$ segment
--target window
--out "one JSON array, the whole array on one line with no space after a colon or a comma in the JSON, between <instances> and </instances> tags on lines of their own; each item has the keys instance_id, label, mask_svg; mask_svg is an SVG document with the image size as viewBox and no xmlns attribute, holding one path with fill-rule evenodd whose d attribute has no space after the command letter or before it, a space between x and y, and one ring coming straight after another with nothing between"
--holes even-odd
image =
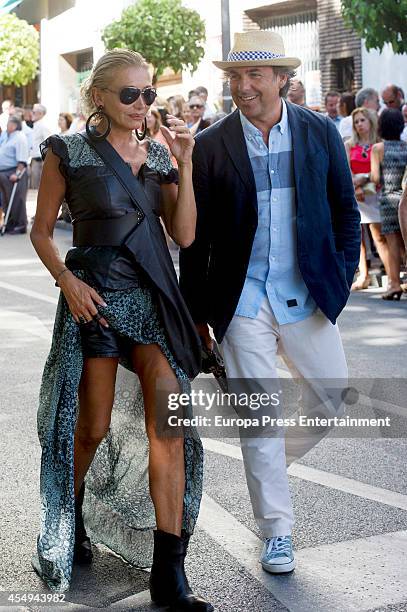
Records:
<instances>
[{"instance_id":1,"label":"window","mask_svg":"<svg viewBox=\"0 0 407 612\"><path fill-rule=\"evenodd\" d=\"M338 90L342 92L345 91L351 91L355 88L354 75L354 61L352 57L332 60L333 84L333 88Z\"/></svg>"},{"instance_id":2,"label":"window","mask_svg":"<svg viewBox=\"0 0 407 612\"><path fill-rule=\"evenodd\" d=\"M305 79L306 73L319 70L319 28L316 10L310 10L290 15L285 15L273 17L266 17L258 20L261 29L272 30L279 33L283 38L285 45L285 51L287 56L301 57L302 62L301 66L295 70L299 79Z\"/></svg>"}]
</instances>

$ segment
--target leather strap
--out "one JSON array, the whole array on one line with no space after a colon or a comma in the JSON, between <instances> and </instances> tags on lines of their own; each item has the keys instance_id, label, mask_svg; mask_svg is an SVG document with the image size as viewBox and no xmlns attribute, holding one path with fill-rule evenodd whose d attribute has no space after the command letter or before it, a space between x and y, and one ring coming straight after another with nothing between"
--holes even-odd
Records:
<instances>
[{"instance_id":1,"label":"leather strap","mask_svg":"<svg viewBox=\"0 0 407 612\"><path fill-rule=\"evenodd\" d=\"M130 197L136 209L145 217L152 219L153 212L143 188L138 180L134 175L130 168L117 152L107 140L97 141L93 141L84 131L80 134L95 151L104 162L106 166L110 168L122 186Z\"/></svg>"}]
</instances>

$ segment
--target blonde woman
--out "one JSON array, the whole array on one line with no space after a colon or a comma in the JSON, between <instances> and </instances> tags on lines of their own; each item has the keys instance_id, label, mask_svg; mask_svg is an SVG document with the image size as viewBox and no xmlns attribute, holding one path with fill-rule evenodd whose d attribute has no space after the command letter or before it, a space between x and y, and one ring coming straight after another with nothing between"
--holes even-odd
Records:
<instances>
[{"instance_id":1,"label":"blonde woman","mask_svg":"<svg viewBox=\"0 0 407 612\"><path fill-rule=\"evenodd\" d=\"M191 156L194 142L183 121L171 116L167 119L171 129L160 128L171 152L178 161L178 172L172 167L166 147L145 137L147 113L156 96L145 59L134 51L112 50L99 59L82 89L83 103L88 115L87 135L52 136L41 145L45 159L35 222L30 236L37 253L61 289L52 347L44 372L38 419L42 451L41 493L43 513L35 568L53 590L65 590L69 587L73 562L90 563L93 553L82 516L84 481L99 446L106 435L110 444L89 493L100 498L102 539L118 552L122 552L115 544L119 531L131 526L127 537L138 538L134 551L127 551L127 559L140 557L148 529L156 525L150 587L152 599L159 605L170 606L172 610L211 611L214 607L191 592L184 570L184 560L199 508L202 482L202 445L193 431L190 436L163 437L158 434L159 419L156 402L157 384L174 393L189 388L189 379L199 372L200 344L179 289L160 223L160 215L170 236L185 248L194 240L196 213L192 182ZM115 384L119 358L139 378L142 390L146 433L122 431L124 447L114 441L115 429L109 431L115 395ZM59 207L65 197L73 219L74 247L62 262L52 235ZM142 490L144 453L148 453L148 477L155 518L149 519L149 501ZM126 414L133 415L129 388L125 396ZM112 460L113 470L107 474L108 460ZM91 517L98 528L98 516Z\"/></svg>"},{"instance_id":2,"label":"blonde woman","mask_svg":"<svg viewBox=\"0 0 407 612\"><path fill-rule=\"evenodd\" d=\"M171 152L166 140L161 130L162 122L161 116L159 112L156 108L151 108L146 118L147 124L147 133L148 137L156 141L165 146L169 153L172 165L177 169L177 162L174 156L171 155Z\"/></svg>"},{"instance_id":3,"label":"blonde woman","mask_svg":"<svg viewBox=\"0 0 407 612\"><path fill-rule=\"evenodd\" d=\"M184 110L184 106L186 102L183 96L181 95L173 95L169 100L170 107L171 111L172 114L178 118L185 120L184 116L183 115Z\"/></svg>"},{"instance_id":4,"label":"blonde woman","mask_svg":"<svg viewBox=\"0 0 407 612\"><path fill-rule=\"evenodd\" d=\"M61 112L59 115L58 121L58 125L60 129L60 134L65 134L69 133L71 125L72 125L74 119L72 115L69 113Z\"/></svg>"},{"instance_id":5,"label":"blonde woman","mask_svg":"<svg viewBox=\"0 0 407 612\"><path fill-rule=\"evenodd\" d=\"M377 129L377 116L375 112L364 107L358 107L351 113L352 121L352 138L346 142L345 146L352 174L356 197L361 215L361 224L368 224L378 253L386 269L388 265L388 250L385 238L381 232L381 220L378 196L376 192L376 186L367 182L371 167L371 153L373 145L378 142ZM362 237L359 266L359 276L352 286L352 290L366 289L369 285L369 277L366 256L366 249L365 240L362 231Z\"/></svg>"}]
</instances>

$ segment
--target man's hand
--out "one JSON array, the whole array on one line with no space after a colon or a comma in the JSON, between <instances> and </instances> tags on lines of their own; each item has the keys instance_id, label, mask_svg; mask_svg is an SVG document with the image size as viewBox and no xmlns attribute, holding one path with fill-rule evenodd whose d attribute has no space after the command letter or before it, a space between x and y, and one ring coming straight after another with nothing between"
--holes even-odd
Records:
<instances>
[{"instance_id":1,"label":"man's hand","mask_svg":"<svg viewBox=\"0 0 407 612\"><path fill-rule=\"evenodd\" d=\"M203 341L205 345L208 349L212 351L214 346L213 341L210 334L208 324L204 323L198 323L200 324L196 324L197 333Z\"/></svg>"},{"instance_id":2,"label":"man's hand","mask_svg":"<svg viewBox=\"0 0 407 612\"><path fill-rule=\"evenodd\" d=\"M19 179L19 177L15 173L11 175L10 174L9 180L13 183L17 182Z\"/></svg>"}]
</instances>

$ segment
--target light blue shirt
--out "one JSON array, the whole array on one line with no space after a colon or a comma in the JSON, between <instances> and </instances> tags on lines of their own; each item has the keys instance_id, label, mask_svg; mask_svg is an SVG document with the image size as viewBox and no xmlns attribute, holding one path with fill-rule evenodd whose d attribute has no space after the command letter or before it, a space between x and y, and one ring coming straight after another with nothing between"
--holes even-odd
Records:
<instances>
[{"instance_id":1,"label":"light blue shirt","mask_svg":"<svg viewBox=\"0 0 407 612\"><path fill-rule=\"evenodd\" d=\"M296 211L292 140L285 101L282 100L282 119L270 130L268 146L264 143L261 132L240 112L240 118L256 185L258 210L258 225L255 235L244 286L235 314L243 317L256 318L263 300L267 297L278 324L294 323L309 317L316 308L316 303L310 295L300 272L297 258Z\"/></svg>"},{"instance_id":2,"label":"light blue shirt","mask_svg":"<svg viewBox=\"0 0 407 612\"><path fill-rule=\"evenodd\" d=\"M0 142L0 171L15 168L21 162L26 164L28 161L28 146L26 137L19 129L9 134L5 132L1 135Z\"/></svg>"},{"instance_id":3,"label":"light blue shirt","mask_svg":"<svg viewBox=\"0 0 407 612\"><path fill-rule=\"evenodd\" d=\"M335 124L335 125L339 132L339 126L343 117L339 115L338 115L333 119L331 116L330 118ZM329 117L328 113L325 113L325 116Z\"/></svg>"}]
</instances>

